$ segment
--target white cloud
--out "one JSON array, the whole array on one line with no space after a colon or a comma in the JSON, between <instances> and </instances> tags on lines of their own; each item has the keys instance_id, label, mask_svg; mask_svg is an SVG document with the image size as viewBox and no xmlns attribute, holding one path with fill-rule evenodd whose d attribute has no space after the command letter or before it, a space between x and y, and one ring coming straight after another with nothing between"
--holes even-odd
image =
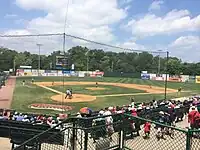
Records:
<instances>
[{"instance_id":1,"label":"white cloud","mask_svg":"<svg viewBox=\"0 0 200 150\"><path fill-rule=\"evenodd\" d=\"M129 49L136 50L144 50L147 48L143 45L138 44L134 41L136 40L132 38L128 40L123 43L120 43L116 45L118 46Z\"/></svg>"},{"instance_id":2,"label":"white cloud","mask_svg":"<svg viewBox=\"0 0 200 150\"><path fill-rule=\"evenodd\" d=\"M162 0L156 0L154 1L153 1L151 5L149 7L149 11L156 10L160 10L162 4L164 4L164 1Z\"/></svg>"},{"instance_id":3,"label":"white cloud","mask_svg":"<svg viewBox=\"0 0 200 150\"><path fill-rule=\"evenodd\" d=\"M67 33L87 38L94 40L95 39L99 40L102 42L108 42L112 41L114 37L112 33L112 29L109 26L120 21L120 20L125 18L127 15L126 10L118 7L117 0L112 0L106 1L102 3L102 0L75 0L73 1L69 0L69 6L67 18L67 30L66 28ZM44 17L40 17L32 19L28 24L27 29L33 32L41 33L64 32L64 20L66 12L67 2L66 0L60 0L55 3L54 0L28 0L30 1L24 0L16 0L16 4L20 7L26 10L43 10L48 14Z\"/></svg>"},{"instance_id":4,"label":"white cloud","mask_svg":"<svg viewBox=\"0 0 200 150\"><path fill-rule=\"evenodd\" d=\"M11 30L13 29L9 30L5 32L4 31L4 35L30 35L31 33L27 30L23 29L19 30Z\"/></svg>"},{"instance_id":5,"label":"white cloud","mask_svg":"<svg viewBox=\"0 0 200 150\"><path fill-rule=\"evenodd\" d=\"M200 15L197 16L192 18L190 15L190 12L187 10L172 10L164 16L163 17L159 17L155 15L150 13L146 14L143 18L139 19L133 19L128 22L124 27L126 29L127 29L131 30L133 35L142 36L151 36L165 34L172 34L185 31L195 31L200 30Z\"/></svg>"},{"instance_id":6,"label":"white cloud","mask_svg":"<svg viewBox=\"0 0 200 150\"><path fill-rule=\"evenodd\" d=\"M196 36L182 36L178 38L170 45L176 47L181 46L179 47L183 47L187 46L185 47L190 46L200 46L200 37Z\"/></svg>"},{"instance_id":7,"label":"white cloud","mask_svg":"<svg viewBox=\"0 0 200 150\"><path fill-rule=\"evenodd\" d=\"M102 2L102 0L69 0L69 5L67 17L66 33L69 34L81 37L100 42L109 43L113 42L115 39L111 26L119 22L123 19L127 17L128 4L132 0L126 0L123 2L127 3L121 9L118 0L109 0ZM64 23L67 7L68 0L57 0L55 3L55 0L16 0L16 5L22 9L26 10L28 14L30 10L35 11L39 10L44 11L45 16L41 16L36 18L32 18L30 21L23 23L27 26L25 28L18 30L10 30L5 32L4 34L31 34L54 33L64 33ZM51 52L57 48L62 49L62 38L48 37L45 38L40 38L40 43L43 43L43 47L46 51ZM9 41L8 45L15 45L19 50L22 42L26 49L34 50L37 42L38 38L31 37L33 38L20 38ZM79 45L87 46L92 48L96 46L96 48L102 48L98 45L92 44L71 38L67 38L66 41L67 48L81 44ZM2 44L6 45L6 42ZM23 21L22 19L18 22ZM56 39L57 41L52 42Z\"/></svg>"},{"instance_id":8,"label":"white cloud","mask_svg":"<svg viewBox=\"0 0 200 150\"><path fill-rule=\"evenodd\" d=\"M4 17L4 18L9 19L10 19L18 17L18 15L16 14L6 14Z\"/></svg>"},{"instance_id":9,"label":"white cloud","mask_svg":"<svg viewBox=\"0 0 200 150\"><path fill-rule=\"evenodd\" d=\"M190 35L188 36L182 36L178 38L169 45L170 52L174 55L180 57L185 61L189 61L192 62L197 61L195 62L199 61L200 51L200 37L198 36L194 36Z\"/></svg>"}]
</instances>

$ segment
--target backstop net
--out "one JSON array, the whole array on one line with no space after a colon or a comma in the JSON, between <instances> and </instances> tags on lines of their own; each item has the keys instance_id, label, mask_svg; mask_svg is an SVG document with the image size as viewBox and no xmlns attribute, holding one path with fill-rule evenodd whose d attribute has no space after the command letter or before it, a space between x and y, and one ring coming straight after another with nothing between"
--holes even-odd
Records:
<instances>
[{"instance_id":1,"label":"backstop net","mask_svg":"<svg viewBox=\"0 0 200 150\"><path fill-rule=\"evenodd\" d=\"M118 82L141 85L137 87L137 88L145 92L150 93L150 100L155 98L153 94L161 94L156 98L162 99L166 98L165 95L166 90L165 87L167 86L165 80L169 77L166 73L167 69L167 54L162 50L150 51L136 50L130 46L132 44L105 44L89 40L71 35L63 34L43 34L38 35L0 35L0 43L2 55L5 53L10 57L4 57L2 61L7 62L7 68L3 65L0 64L1 69L12 69L14 74L17 76L27 77L28 82L32 80L42 81L42 78L33 78L37 76L41 77L46 76L50 77L58 76L61 78L52 78L50 85L39 85L42 86L51 86L58 80L63 82L63 88L58 90L62 92L56 94L61 94L66 92L66 86L64 86L65 77L95 77L94 81L104 81L104 78L95 78L98 77L119 77L111 80L114 82ZM58 98L61 100L58 102L63 104L64 96ZM155 82L152 80L158 80L162 82ZM33 107L39 107L36 103ZM71 108L65 107L66 111ZM138 78L136 79L130 79L132 78Z\"/></svg>"}]
</instances>

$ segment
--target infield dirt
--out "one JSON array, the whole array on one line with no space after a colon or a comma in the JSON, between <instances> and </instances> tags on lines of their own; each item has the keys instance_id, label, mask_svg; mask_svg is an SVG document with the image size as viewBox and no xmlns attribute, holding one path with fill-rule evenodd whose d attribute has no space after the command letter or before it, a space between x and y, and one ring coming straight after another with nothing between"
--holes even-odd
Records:
<instances>
[{"instance_id":1,"label":"infield dirt","mask_svg":"<svg viewBox=\"0 0 200 150\"><path fill-rule=\"evenodd\" d=\"M129 84L123 83L119 83L103 82L99 82L98 85L105 85L116 86L125 88L129 88L141 90L145 91L146 93L153 94L160 94L165 92L165 89L162 87L153 86L147 85ZM81 94L73 94L73 98L71 99L64 99L63 93L60 92L55 90L50 90L56 93L58 94L53 96L52 95L51 99L56 101L69 102L83 102L94 101L96 98L97 97L89 95ZM39 86L45 88L43 87L48 87L49 90L51 88L49 87L62 85L64 84L65 86L70 85L96 85L96 82L60 82L54 82L52 85L52 82L36 82L35 84ZM168 88L167 91L167 93L172 93L177 92L177 90ZM96 88L94 87L90 90L94 90ZM134 94L138 94L140 93L136 93ZM101 90L103 90L102 88ZM123 95L122 93L121 95Z\"/></svg>"}]
</instances>

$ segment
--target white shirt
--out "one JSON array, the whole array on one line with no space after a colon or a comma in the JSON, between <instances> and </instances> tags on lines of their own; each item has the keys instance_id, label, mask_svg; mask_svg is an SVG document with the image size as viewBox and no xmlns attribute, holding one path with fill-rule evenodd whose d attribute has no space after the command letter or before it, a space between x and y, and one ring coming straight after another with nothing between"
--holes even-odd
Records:
<instances>
[{"instance_id":1,"label":"white shirt","mask_svg":"<svg viewBox=\"0 0 200 150\"><path fill-rule=\"evenodd\" d=\"M154 103L153 101L153 105L155 108L158 107L157 102L156 100Z\"/></svg>"},{"instance_id":2,"label":"white shirt","mask_svg":"<svg viewBox=\"0 0 200 150\"><path fill-rule=\"evenodd\" d=\"M67 94L71 94L70 90L67 90L66 92Z\"/></svg>"},{"instance_id":3,"label":"white shirt","mask_svg":"<svg viewBox=\"0 0 200 150\"><path fill-rule=\"evenodd\" d=\"M106 123L112 123L113 121L112 116L107 116L109 117L105 117ZM110 115L111 115L113 114L109 111L105 111L103 115L105 116Z\"/></svg>"}]
</instances>

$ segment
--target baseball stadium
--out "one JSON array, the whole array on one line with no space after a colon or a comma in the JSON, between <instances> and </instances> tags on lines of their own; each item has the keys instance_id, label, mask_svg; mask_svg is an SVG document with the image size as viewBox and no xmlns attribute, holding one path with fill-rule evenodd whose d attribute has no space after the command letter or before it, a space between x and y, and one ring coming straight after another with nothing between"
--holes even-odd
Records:
<instances>
[{"instance_id":1,"label":"baseball stadium","mask_svg":"<svg viewBox=\"0 0 200 150\"><path fill-rule=\"evenodd\" d=\"M194 150L199 149L199 129L198 117L190 117L198 114L200 104L199 97L199 76L188 75L183 72L177 73L171 71L173 66L169 63L172 59L166 51L142 51L120 52L105 52L100 49L106 46L100 43L95 45L99 49L92 47L73 46L70 49L64 48L64 51L55 51L47 57L39 52L48 48L44 42L43 44L35 44L39 49L38 55L27 52L17 54L12 61L16 64L6 71L1 72L0 107L1 105L0 134L1 138L0 142L4 145L3 149L23 150L27 149L42 150L89 149L112 149L157 150L161 149L182 150ZM12 46L11 42L22 41L30 46L28 42L37 43L38 39L24 35L23 36L8 36L0 37L10 39L9 45L5 45L8 49L2 49L3 54ZM137 58L137 62L127 61L131 54L132 59ZM136 69L133 73L126 67ZM114 46L106 45L113 50ZM74 38L65 34L66 38ZM54 35L46 35L45 38L49 37ZM120 66L123 62L126 66ZM68 43L73 40L67 41L63 40ZM112 53L112 57L108 56ZM39 38L44 38L44 35ZM147 62L144 61L148 58Z\"/></svg>"},{"instance_id":2,"label":"baseball stadium","mask_svg":"<svg viewBox=\"0 0 200 150\"><path fill-rule=\"evenodd\" d=\"M166 41L177 30L185 29L184 35L189 32L193 32L199 29L199 16L192 18L188 10L172 10L163 17L155 15L155 10L160 11L165 1L153 1L148 10L148 14L141 20L142 15L136 14L127 24L121 23L116 23L119 16L125 22L130 10L128 5L132 0L119 1L111 0L101 3L97 0L93 0L83 4L87 0L68 2L67 8L61 8L67 1L59 0L55 2L47 0L34 1L16 0L14 5L28 18L19 20L14 23L9 22L9 26L4 26L5 20L0 25L0 150L200 150L200 62L185 60L185 54L189 57L191 51L184 54L183 59L180 51L189 48L195 52L199 47L200 38L182 36L165 48L163 48L160 34L167 33L169 37L163 37ZM132 35L129 42L123 42L129 34L112 29L117 26L120 30L131 26ZM15 31L1 32L10 27L14 28L13 23L19 28L24 24L28 24L26 29ZM40 14L41 12L45 18L39 17L27 23L29 17ZM12 14L6 14L4 19L11 20L20 16ZM146 50L141 41L145 39L154 46L149 46ZM64 32L60 30L63 23L65 19ZM156 21L165 23L156 25ZM185 26L188 22L188 26L179 29L180 26ZM195 42L199 43L192 46L186 44L194 44ZM96 17L96 21L88 22ZM151 40L159 34L155 41ZM92 16L102 11L100 15ZM114 37L110 32L116 32ZM185 23L179 21L184 19ZM85 10L90 7L90 11ZM141 43L136 45L139 40ZM194 23L195 27L191 27ZM172 32L168 31L172 28Z\"/></svg>"}]
</instances>

